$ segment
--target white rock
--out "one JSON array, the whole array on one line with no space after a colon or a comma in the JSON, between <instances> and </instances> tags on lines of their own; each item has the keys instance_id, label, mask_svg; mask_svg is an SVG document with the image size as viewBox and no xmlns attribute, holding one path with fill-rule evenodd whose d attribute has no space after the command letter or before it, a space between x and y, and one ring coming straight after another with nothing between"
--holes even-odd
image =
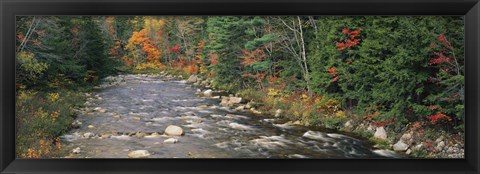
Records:
<instances>
[{"instance_id":1,"label":"white rock","mask_svg":"<svg viewBox=\"0 0 480 174\"><path fill-rule=\"evenodd\" d=\"M405 151L407 150L409 146L403 142L402 141L398 141L397 143L393 145L393 150L396 151Z\"/></svg>"},{"instance_id":2,"label":"white rock","mask_svg":"<svg viewBox=\"0 0 480 174\"><path fill-rule=\"evenodd\" d=\"M74 154L78 154L82 152L81 151L80 147L78 147L72 150L73 155Z\"/></svg>"},{"instance_id":3,"label":"white rock","mask_svg":"<svg viewBox=\"0 0 480 174\"><path fill-rule=\"evenodd\" d=\"M209 89L205 91L204 90L203 95L207 97L211 97L213 92L213 91Z\"/></svg>"},{"instance_id":4,"label":"white rock","mask_svg":"<svg viewBox=\"0 0 480 174\"><path fill-rule=\"evenodd\" d=\"M169 138L165 140L164 139L164 143L168 143L173 144L178 142L178 140L174 138Z\"/></svg>"},{"instance_id":5,"label":"white rock","mask_svg":"<svg viewBox=\"0 0 480 174\"><path fill-rule=\"evenodd\" d=\"M345 128L349 129L353 128L353 121L352 120L348 120L344 125Z\"/></svg>"},{"instance_id":6,"label":"white rock","mask_svg":"<svg viewBox=\"0 0 480 174\"><path fill-rule=\"evenodd\" d=\"M238 107L234 109L240 111L245 109L245 106L244 105L240 105L242 106L238 106Z\"/></svg>"},{"instance_id":7,"label":"white rock","mask_svg":"<svg viewBox=\"0 0 480 174\"><path fill-rule=\"evenodd\" d=\"M245 105L245 109L249 109L252 108L252 104L250 102Z\"/></svg>"},{"instance_id":8,"label":"white rock","mask_svg":"<svg viewBox=\"0 0 480 174\"><path fill-rule=\"evenodd\" d=\"M443 135L441 136L434 141L437 143L438 143L442 141L443 141L444 137Z\"/></svg>"},{"instance_id":9,"label":"white rock","mask_svg":"<svg viewBox=\"0 0 480 174\"><path fill-rule=\"evenodd\" d=\"M91 138L95 136L95 134L90 132L86 132L88 133L84 133L83 136L85 138Z\"/></svg>"},{"instance_id":10,"label":"white rock","mask_svg":"<svg viewBox=\"0 0 480 174\"><path fill-rule=\"evenodd\" d=\"M220 105L223 106L229 106L229 97L222 97L222 99Z\"/></svg>"},{"instance_id":11,"label":"white rock","mask_svg":"<svg viewBox=\"0 0 480 174\"><path fill-rule=\"evenodd\" d=\"M438 151L444 150L443 149L445 146L445 142L444 141L440 141L437 145L435 149Z\"/></svg>"},{"instance_id":12,"label":"white rock","mask_svg":"<svg viewBox=\"0 0 480 174\"><path fill-rule=\"evenodd\" d=\"M128 155L129 158L145 158L151 155L147 150L137 150L130 152Z\"/></svg>"},{"instance_id":13,"label":"white rock","mask_svg":"<svg viewBox=\"0 0 480 174\"><path fill-rule=\"evenodd\" d=\"M367 128L368 131L373 132L374 132L376 128L372 125L369 125Z\"/></svg>"},{"instance_id":14,"label":"white rock","mask_svg":"<svg viewBox=\"0 0 480 174\"><path fill-rule=\"evenodd\" d=\"M277 109L275 112L275 117L279 117L283 114L283 110L281 109Z\"/></svg>"},{"instance_id":15,"label":"white rock","mask_svg":"<svg viewBox=\"0 0 480 174\"><path fill-rule=\"evenodd\" d=\"M379 127L377 128L376 129L376 133L375 131L374 137L377 138L385 140L387 138L387 134L384 128L385 127Z\"/></svg>"},{"instance_id":16,"label":"white rock","mask_svg":"<svg viewBox=\"0 0 480 174\"><path fill-rule=\"evenodd\" d=\"M181 136L183 133L183 129L181 127L173 125L169 125L165 130L165 134L173 136Z\"/></svg>"},{"instance_id":17,"label":"white rock","mask_svg":"<svg viewBox=\"0 0 480 174\"><path fill-rule=\"evenodd\" d=\"M92 125L88 125L88 128L96 128Z\"/></svg>"},{"instance_id":18,"label":"white rock","mask_svg":"<svg viewBox=\"0 0 480 174\"><path fill-rule=\"evenodd\" d=\"M237 104L242 102L242 98L240 97L229 97L229 104Z\"/></svg>"},{"instance_id":19,"label":"white rock","mask_svg":"<svg viewBox=\"0 0 480 174\"><path fill-rule=\"evenodd\" d=\"M188 83L193 83L197 82L198 78L198 76L196 75L191 75L187 80Z\"/></svg>"}]
</instances>

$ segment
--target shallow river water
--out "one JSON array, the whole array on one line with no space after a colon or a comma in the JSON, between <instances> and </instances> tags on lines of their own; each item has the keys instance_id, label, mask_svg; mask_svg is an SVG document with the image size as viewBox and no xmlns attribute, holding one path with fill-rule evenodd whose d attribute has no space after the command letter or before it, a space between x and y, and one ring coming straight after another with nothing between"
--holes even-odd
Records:
<instances>
[{"instance_id":1,"label":"shallow river water","mask_svg":"<svg viewBox=\"0 0 480 174\"><path fill-rule=\"evenodd\" d=\"M93 93L85 112L81 112L76 119L82 123L78 129L74 129L62 137L69 149L79 148L80 150L70 156L76 158L126 158L131 151L138 150L146 150L151 154L148 158L372 158L401 157L392 151L374 149L367 141L341 133L322 129L285 124L286 120L282 120L269 116L259 116L251 113L220 106L220 100L209 97L200 97L194 94L198 87L181 80L159 76L124 75L124 84L99 90ZM182 127L185 134L174 138L179 139L177 143L171 144L162 142L170 137L162 135L167 125L176 125ZM93 133L93 137L84 137L84 133Z\"/></svg>"}]
</instances>

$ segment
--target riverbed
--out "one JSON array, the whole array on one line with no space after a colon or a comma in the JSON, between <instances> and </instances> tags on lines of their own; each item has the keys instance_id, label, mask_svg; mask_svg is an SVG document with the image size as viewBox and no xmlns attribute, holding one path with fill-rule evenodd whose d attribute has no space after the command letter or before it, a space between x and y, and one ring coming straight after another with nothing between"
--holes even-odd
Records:
<instances>
[{"instance_id":1,"label":"riverbed","mask_svg":"<svg viewBox=\"0 0 480 174\"><path fill-rule=\"evenodd\" d=\"M121 75L121 83L96 90L92 94L87 94L89 99L76 118L77 127L61 137L66 149L72 149L68 158L127 158L129 153L139 150L144 150L148 152L147 158L396 158L401 156L392 151L376 149L366 140L344 133L331 130L287 124L287 120L283 120L272 116L254 114L246 110L237 110L219 105L220 99L216 97L203 97L195 94L197 89L206 90L201 87L192 85L184 80L162 75ZM180 126L184 132L182 136L169 136L164 134L165 128L170 125ZM174 143L163 142L171 137L178 141Z\"/></svg>"}]
</instances>

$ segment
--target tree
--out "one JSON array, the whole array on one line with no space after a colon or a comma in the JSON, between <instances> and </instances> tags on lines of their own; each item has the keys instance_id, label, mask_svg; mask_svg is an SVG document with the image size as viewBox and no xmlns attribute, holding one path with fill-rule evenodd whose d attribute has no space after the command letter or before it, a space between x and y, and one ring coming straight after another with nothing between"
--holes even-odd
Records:
<instances>
[{"instance_id":1,"label":"tree","mask_svg":"<svg viewBox=\"0 0 480 174\"><path fill-rule=\"evenodd\" d=\"M78 56L81 64L85 66L85 67L88 72L88 80L93 80L99 78L104 77L110 74L114 73L113 65L115 65L112 59L109 59L107 55L107 49L105 45L105 39L102 33L98 24L94 19L94 17L81 17L82 21L80 27L79 39L80 41L80 48L78 51Z\"/></svg>"}]
</instances>

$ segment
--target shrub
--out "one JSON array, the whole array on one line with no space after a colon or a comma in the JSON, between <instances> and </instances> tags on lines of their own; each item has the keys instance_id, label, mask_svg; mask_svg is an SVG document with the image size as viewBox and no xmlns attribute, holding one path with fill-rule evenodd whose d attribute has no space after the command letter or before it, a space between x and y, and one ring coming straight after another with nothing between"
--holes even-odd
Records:
<instances>
[{"instance_id":1,"label":"shrub","mask_svg":"<svg viewBox=\"0 0 480 174\"><path fill-rule=\"evenodd\" d=\"M18 157L27 158L33 158L56 157L62 155L61 146L58 136L68 131L69 127L73 120L74 112L74 108L80 105L84 98L81 93L70 91L46 92L24 91L19 91L16 101L16 134L16 152Z\"/></svg>"}]
</instances>

